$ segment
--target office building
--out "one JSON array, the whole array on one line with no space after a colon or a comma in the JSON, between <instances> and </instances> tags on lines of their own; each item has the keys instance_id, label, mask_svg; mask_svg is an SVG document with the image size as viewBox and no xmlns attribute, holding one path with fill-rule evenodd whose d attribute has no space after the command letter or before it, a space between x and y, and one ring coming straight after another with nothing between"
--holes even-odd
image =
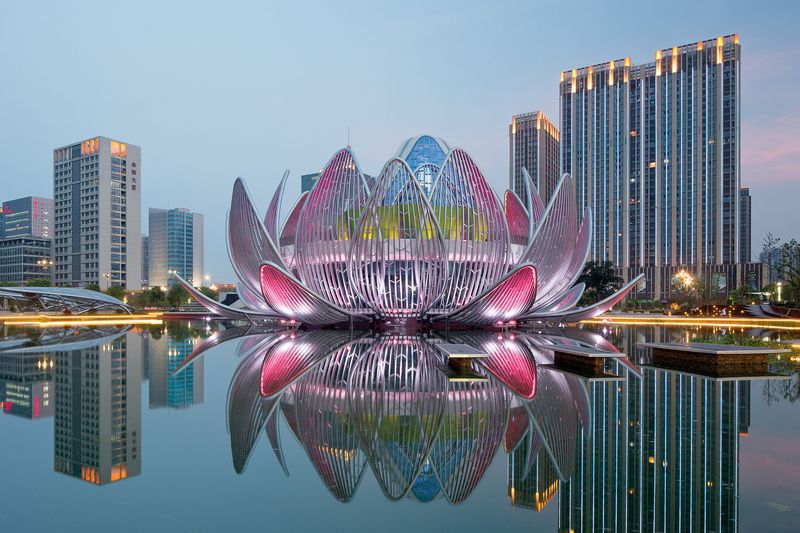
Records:
<instances>
[{"instance_id":1,"label":"office building","mask_svg":"<svg viewBox=\"0 0 800 533\"><path fill-rule=\"evenodd\" d=\"M183 338L177 338L169 333L157 339L150 337L147 341L149 393L149 405L150 409L159 408L187 408L194 405L203 403L204 395L204 372L203 361L199 360L188 366L180 373L174 374L179 365L192 351L196 344L196 339L190 336Z\"/></svg>"},{"instance_id":2,"label":"office building","mask_svg":"<svg viewBox=\"0 0 800 533\"><path fill-rule=\"evenodd\" d=\"M142 235L141 246L142 265L141 269L142 275L142 287L149 287L149 240L148 235Z\"/></svg>"},{"instance_id":3,"label":"office building","mask_svg":"<svg viewBox=\"0 0 800 533\"><path fill-rule=\"evenodd\" d=\"M740 47L738 35L727 36L657 51L653 62L635 66L628 57L561 73L560 87L561 169L575 178L579 214L591 206L594 219L594 237L590 259L612 261L626 280L642 272L646 273L646 289L639 297L668 299L674 274L681 269L691 270L720 292L734 289L741 282L740 201Z\"/></svg>"},{"instance_id":4,"label":"office building","mask_svg":"<svg viewBox=\"0 0 800 533\"><path fill-rule=\"evenodd\" d=\"M141 169L141 149L137 146L103 137L94 138L55 149L53 153L54 177L54 282L60 286L74 286L99 285L103 290L111 285L120 285L129 290L138 290L141 285L141 225L140 221Z\"/></svg>"},{"instance_id":5,"label":"office building","mask_svg":"<svg viewBox=\"0 0 800 533\"><path fill-rule=\"evenodd\" d=\"M55 395L54 470L99 485L117 481L138 475L141 471L141 335L130 332L105 345L55 354Z\"/></svg>"},{"instance_id":6,"label":"office building","mask_svg":"<svg viewBox=\"0 0 800 533\"><path fill-rule=\"evenodd\" d=\"M174 272L197 287L203 284L203 215L181 208L165 209L149 208L148 261L149 270L147 277L150 286L170 286L176 282L169 274Z\"/></svg>"},{"instance_id":7,"label":"office building","mask_svg":"<svg viewBox=\"0 0 800 533\"><path fill-rule=\"evenodd\" d=\"M2 202L2 232L0 232L0 238L8 238L28 236L43 238L52 238L52 224L51 220L53 209L53 200L48 198L36 197L31 196Z\"/></svg>"},{"instance_id":8,"label":"office building","mask_svg":"<svg viewBox=\"0 0 800 533\"><path fill-rule=\"evenodd\" d=\"M747 263L752 261L752 242L751 238L752 208L750 192L748 187L742 187L739 194L740 202L739 208L740 214L739 218L740 224L739 230L740 254L740 263Z\"/></svg>"},{"instance_id":9,"label":"office building","mask_svg":"<svg viewBox=\"0 0 800 533\"><path fill-rule=\"evenodd\" d=\"M0 357L0 412L33 420L53 416L54 411L53 390L53 367L54 361L51 353L2 353Z\"/></svg>"},{"instance_id":10,"label":"office building","mask_svg":"<svg viewBox=\"0 0 800 533\"><path fill-rule=\"evenodd\" d=\"M301 193L310 192L316 184L319 179L321 172L316 172L312 173L301 175Z\"/></svg>"},{"instance_id":11,"label":"office building","mask_svg":"<svg viewBox=\"0 0 800 533\"><path fill-rule=\"evenodd\" d=\"M50 278L51 274L52 256L51 241L52 233L51 214L53 210L53 200L39 197L26 197L2 203L2 216L0 220L0 281L22 285L33 279Z\"/></svg>"},{"instance_id":12,"label":"office building","mask_svg":"<svg viewBox=\"0 0 800 533\"><path fill-rule=\"evenodd\" d=\"M546 204L549 200L560 177L559 166L559 131L551 121L540 111L529 113L514 115L509 126L509 189L515 192L528 208L525 190L525 180L523 174L523 169L527 170L540 196Z\"/></svg>"}]
</instances>

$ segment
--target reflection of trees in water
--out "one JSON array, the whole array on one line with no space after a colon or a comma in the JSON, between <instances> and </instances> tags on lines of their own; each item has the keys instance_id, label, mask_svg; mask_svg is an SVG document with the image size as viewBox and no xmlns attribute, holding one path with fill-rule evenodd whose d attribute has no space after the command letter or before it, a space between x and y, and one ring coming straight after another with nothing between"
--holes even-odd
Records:
<instances>
[{"instance_id":1,"label":"reflection of trees in water","mask_svg":"<svg viewBox=\"0 0 800 533\"><path fill-rule=\"evenodd\" d=\"M764 382L762 393L767 405L780 402L782 400L794 403L800 399L800 371L796 365L779 365L779 370L785 372L791 372L791 379L787 380L769 380Z\"/></svg>"}]
</instances>

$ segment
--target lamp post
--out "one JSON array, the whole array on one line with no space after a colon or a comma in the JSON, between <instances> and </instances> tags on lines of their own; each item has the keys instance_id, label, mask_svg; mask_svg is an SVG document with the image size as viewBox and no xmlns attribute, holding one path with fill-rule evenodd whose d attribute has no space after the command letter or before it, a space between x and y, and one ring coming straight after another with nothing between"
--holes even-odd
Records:
<instances>
[{"instance_id":1,"label":"lamp post","mask_svg":"<svg viewBox=\"0 0 800 533\"><path fill-rule=\"evenodd\" d=\"M777 283L777 301L780 302L782 301L782 283L783 282L779 281Z\"/></svg>"},{"instance_id":2,"label":"lamp post","mask_svg":"<svg viewBox=\"0 0 800 533\"><path fill-rule=\"evenodd\" d=\"M106 279L106 289L107 291L110 287L111 273L104 273L103 272L102 277Z\"/></svg>"}]
</instances>

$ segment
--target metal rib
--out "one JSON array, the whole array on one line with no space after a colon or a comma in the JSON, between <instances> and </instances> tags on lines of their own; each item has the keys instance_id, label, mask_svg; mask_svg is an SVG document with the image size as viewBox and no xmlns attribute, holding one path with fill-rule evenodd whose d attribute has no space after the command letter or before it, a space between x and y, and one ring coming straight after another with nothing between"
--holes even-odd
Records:
<instances>
[{"instance_id":1,"label":"metal rib","mask_svg":"<svg viewBox=\"0 0 800 533\"><path fill-rule=\"evenodd\" d=\"M534 231L540 222L542 218L545 208L545 206L531 176L523 166L522 172L525 179L526 188L526 192L528 200L529 212L531 228L530 233L533 236Z\"/></svg>"},{"instance_id":2,"label":"metal rib","mask_svg":"<svg viewBox=\"0 0 800 533\"><path fill-rule=\"evenodd\" d=\"M294 258L295 250L297 226L304 206L308 198L310 192L306 191L301 194L291 211L282 228L279 243L281 253L284 259L284 262L293 274L296 275L295 262Z\"/></svg>"},{"instance_id":3,"label":"metal rib","mask_svg":"<svg viewBox=\"0 0 800 533\"><path fill-rule=\"evenodd\" d=\"M270 312L256 311L246 311L234 309L208 297L199 291L177 274L172 274L178 282L189 294L193 298L204 307L211 312L217 315L234 320L260 320L274 318L279 316L270 310ZM263 305L266 309L266 304Z\"/></svg>"}]
</instances>

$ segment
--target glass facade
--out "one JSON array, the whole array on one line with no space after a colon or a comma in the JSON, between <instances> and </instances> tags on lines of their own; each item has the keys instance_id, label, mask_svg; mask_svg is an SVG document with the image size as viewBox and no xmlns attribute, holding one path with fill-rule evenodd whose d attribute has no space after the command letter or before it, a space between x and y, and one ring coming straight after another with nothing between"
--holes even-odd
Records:
<instances>
[{"instance_id":1,"label":"glass facade","mask_svg":"<svg viewBox=\"0 0 800 533\"><path fill-rule=\"evenodd\" d=\"M591 206L595 231L590 259L613 261L628 280L641 271L647 274L648 296L657 298L667 286L670 268L689 267L705 274L706 266L738 264L748 254L740 252L739 161L740 44L737 34L657 51L654 62L636 67L626 58L561 73L560 108L562 129L561 170L571 174L576 181L579 212ZM736 287L736 268L730 268L727 286Z\"/></svg>"},{"instance_id":2,"label":"glass facade","mask_svg":"<svg viewBox=\"0 0 800 533\"><path fill-rule=\"evenodd\" d=\"M148 281L151 286L172 286L176 281L169 275L173 272L197 286L201 285L203 277L202 215L181 208L165 209L149 208L148 258Z\"/></svg>"}]
</instances>

